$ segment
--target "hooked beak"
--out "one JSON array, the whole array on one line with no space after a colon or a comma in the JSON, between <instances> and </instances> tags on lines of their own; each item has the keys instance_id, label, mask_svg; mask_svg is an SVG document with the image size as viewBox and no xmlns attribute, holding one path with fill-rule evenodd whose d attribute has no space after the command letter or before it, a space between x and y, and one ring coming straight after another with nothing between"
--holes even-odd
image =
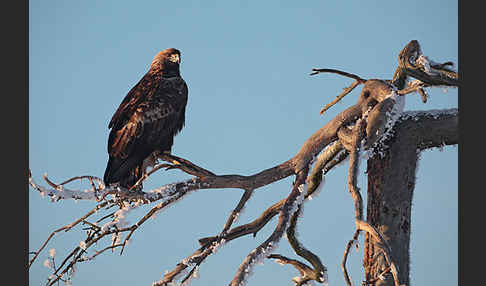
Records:
<instances>
[{"instance_id":1,"label":"hooked beak","mask_svg":"<svg viewBox=\"0 0 486 286\"><path fill-rule=\"evenodd\" d=\"M174 54L170 56L169 60L172 62L180 64L180 56L178 54Z\"/></svg>"}]
</instances>

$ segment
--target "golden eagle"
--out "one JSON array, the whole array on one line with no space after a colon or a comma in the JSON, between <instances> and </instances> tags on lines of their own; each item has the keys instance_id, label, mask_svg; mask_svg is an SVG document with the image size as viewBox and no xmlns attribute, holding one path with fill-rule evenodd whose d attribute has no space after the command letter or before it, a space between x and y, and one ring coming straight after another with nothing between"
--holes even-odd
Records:
<instances>
[{"instance_id":1,"label":"golden eagle","mask_svg":"<svg viewBox=\"0 0 486 286\"><path fill-rule=\"evenodd\" d=\"M181 131L185 122L185 111L188 95L188 88L180 73L179 67L180 63L180 51L173 48L160 51L154 58L149 70L143 77L127 94L114 114L108 126L111 130L108 139L108 148L109 158L104 175L104 181L107 186L114 184L130 189L143 175L147 167L154 164L159 153L171 151L174 136Z\"/></svg>"}]
</instances>

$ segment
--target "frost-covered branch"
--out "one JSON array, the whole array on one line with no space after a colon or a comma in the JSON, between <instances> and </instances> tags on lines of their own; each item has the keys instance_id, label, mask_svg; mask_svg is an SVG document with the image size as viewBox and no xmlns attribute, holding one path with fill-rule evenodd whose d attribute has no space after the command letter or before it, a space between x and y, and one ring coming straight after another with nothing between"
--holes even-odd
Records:
<instances>
[{"instance_id":1,"label":"frost-covered branch","mask_svg":"<svg viewBox=\"0 0 486 286\"><path fill-rule=\"evenodd\" d=\"M40 253L44 248L53 236L59 232L64 231L68 231L81 222L82 222L101 208L105 207L108 203L109 202L103 202L97 205L97 206L87 213L80 218L73 222L56 230L51 233L47 239L42 245L38 251L34 252L34 256L29 262L28 268L29 266L29 268L36 259Z\"/></svg>"}]
</instances>

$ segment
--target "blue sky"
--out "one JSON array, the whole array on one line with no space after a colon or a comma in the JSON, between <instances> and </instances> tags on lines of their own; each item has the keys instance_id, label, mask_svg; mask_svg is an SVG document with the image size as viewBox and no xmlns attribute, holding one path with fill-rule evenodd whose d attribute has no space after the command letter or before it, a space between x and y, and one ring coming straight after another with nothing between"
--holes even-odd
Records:
<instances>
[{"instance_id":1,"label":"blue sky","mask_svg":"<svg viewBox=\"0 0 486 286\"><path fill-rule=\"evenodd\" d=\"M35 180L39 182L44 171L56 182L75 176L88 174L102 177L108 157L106 147L109 120L125 95L147 70L154 55L165 48L174 47L182 51L181 72L189 87L186 126L176 138L172 153L190 160L218 174L252 174L285 161L296 153L307 138L339 112L356 101L359 88L321 116L318 111L353 81L330 73L309 77L312 68L334 68L357 74L364 78L391 78L396 67L398 53L412 39L418 40L425 55L436 61L458 61L457 1L314 1L298 2L284 1L43 1L31 0L29 30L29 164ZM121 257L116 253L105 253L92 262L78 265L73 285L150 285L198 247L196 239L218 233L241 196L239 189L198 191L147 223L135 233L133 241ZM416 285L457 285L457 207L458 185L457 146L424 151L420 159L412 211L411 246L411 282ZM329 272L329 284L344 284L340 266L345 246L354 231L353 203L345 185L348 166L344 164L328 174L325 187L319 196L306 204L298 230L303 244L321 257ZM93 202L52 202L29 189L29 251L35 251L52 231L73 221L94 206ZM229 283L244 257L271 233L276 222L275 217L257 236L237 239L222 248L200 267L200 278L191 285L224 285ZM238 223L246 223L259 215L265 209L288 194L293 177L258 189L246 207ZM276 284L287 285L297 273L293 268L268 261L256 267L248 285ZM407 96L405 110L425 110L457 107L457 89L429 89L429 101L424 105L416 94ZM81 230L58 234L46 247L57 249L58 263L82 238ZM29 272L30 285L43 285L50 271L41 265L48 254L44 251ZM144 185L148 189L190 177L178 171L156 174ZM348 267L356 286L362 279L362 250L349 254ZM284 237L279 244L278 253L295 257ZM127 220L135 223L149 208L131 213ZM363 174L358 181L366 203L366 178Z\"/></svg>"}]
</instances>

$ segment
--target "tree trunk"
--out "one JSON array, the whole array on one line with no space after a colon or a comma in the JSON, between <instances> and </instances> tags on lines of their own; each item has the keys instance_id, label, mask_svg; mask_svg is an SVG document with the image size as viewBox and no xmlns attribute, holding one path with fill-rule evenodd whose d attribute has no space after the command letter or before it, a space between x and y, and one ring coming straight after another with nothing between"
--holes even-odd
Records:
<instances>
[{"instance_id":1,"label":"tree trunk","mask_svg":"<svg viewBox=\"0 0 486 286\"><path fill-rule=\"evenodd\" d=\"M383 157L376 155L368 161L367 171L368 175L368 188L367 221L379 231L390 246L393 259L397 265L400 284L409 285L409 263L410 259L409 254L411 218L411 206L415 184L415 178L417 163L420 151L428 148L454 144L458 144L458 118L457 109L445 110L441 113L433 112L406 112L402 119L395 127L395 135L386 143L389 147L384 153ZM389 266L385 259L382 249L367 232L365 236L364 259L363 264L365 271L365 279L372 285L394 285L390 271L381 276L384 280L378 278Z\"/></svg>"}]
</instances>

